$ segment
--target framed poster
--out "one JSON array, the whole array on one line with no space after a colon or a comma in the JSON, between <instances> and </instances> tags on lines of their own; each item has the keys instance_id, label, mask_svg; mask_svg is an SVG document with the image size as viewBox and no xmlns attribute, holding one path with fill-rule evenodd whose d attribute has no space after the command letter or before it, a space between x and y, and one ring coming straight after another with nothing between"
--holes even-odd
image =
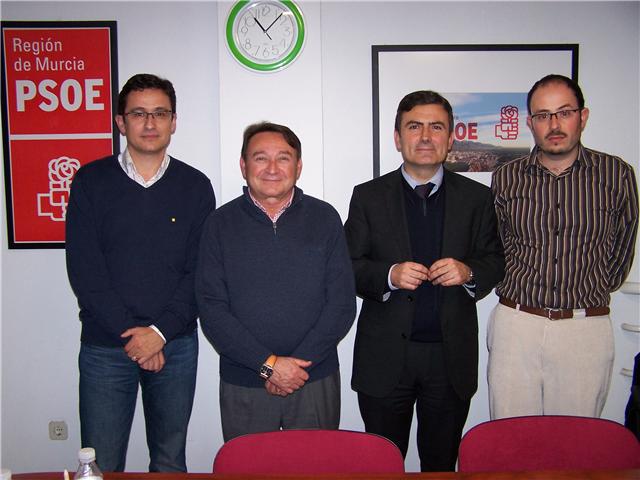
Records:
<instances>
[{"instance_id":1,"label":"framed poster","mask_svg":"<svg viewBox=\"0 0 640 480\"><path fill-rule=\"evenodd\" d=\"M399 167L403 160L396 150L393 138L394 122L398 104L405 95L417 90L434 90L447 98L453 107L455 142L445 164L446 168L465 174L473 174L477 180L489 184L490 174L498 165L528 153L533 144L533 139L526 124L527 112L526 97L529 90L537 80L551 73L563 74L577 81L578 69L578 44L541 44L529 45L372 45L373 111L373 176L376 177Z\"/></svg>"},{"instance_id":2,"label":"framed poster","mask_svg":"<svg viewBox=\"0 0 640 480\"><path fill-rule=\"evenodd\" d=\"M64 248L64 237L66 209L73 175L83 164L119 151L119 133L115 127L113 107L117 94L117 41L116 22L24 22L2 21L2 110L5 187L9 248Z\"/></svg>"}]
</instances>

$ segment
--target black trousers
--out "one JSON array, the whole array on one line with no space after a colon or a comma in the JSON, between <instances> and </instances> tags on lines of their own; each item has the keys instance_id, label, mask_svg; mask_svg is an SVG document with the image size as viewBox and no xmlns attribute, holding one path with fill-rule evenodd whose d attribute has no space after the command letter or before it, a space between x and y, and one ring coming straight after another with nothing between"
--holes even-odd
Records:
<instances>
[{"instance_id":1,"label":"black trousers","mask_svg":"<svg viewBox=\"0 0 640 480\"><path fill-rule=\"evenodd\" d=\"M398 385L389 396L381 398L374 397L358 392L359 409L367 432L383 436L394 442L405 457L407 452L414 405L416 409L418 425L417 436L418 451L421 465L421 471L454 471L462 432L469 410L470 400L461 400L451 386L446 370L443 347L442 343L429 343L411 342L401 379Z\"/></svg>"}]
</instances>

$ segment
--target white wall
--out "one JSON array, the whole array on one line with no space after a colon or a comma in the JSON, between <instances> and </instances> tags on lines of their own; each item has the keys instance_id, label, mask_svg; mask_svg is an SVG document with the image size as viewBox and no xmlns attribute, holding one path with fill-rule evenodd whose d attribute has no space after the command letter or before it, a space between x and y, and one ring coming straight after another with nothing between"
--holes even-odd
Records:
<instances>
[{"instance_id":1,"label":"white wall","mask_svg":"<svg viewBox=\"0 0 640 480\"><path fill-rule=\"evenodd\" d=\"M285 71L264 75L252 73L240 66L228 55L222 33L231 3L193 2L96 3L92 2L2 2L2 20L118 20L119 85L135 72L150 71L173 80L178 94L178 129L170 148L171 153L205 172L212 180L220 204L238 196L242 182L238 167L242 129L251 122L266 119L290 125L302 139L304 164L300 187L332 203L345 218L353 185L372 178L371 44L580 43L580 79L592 115L583 139L587 145L622 156L639 171L639 113L638 70L640 10L637 2L616 3L576 2L561 3L489 2L300 2L309 30L302 57ZM77 358L79 331L76 304L66 278L63 251L7 251L6 224L3 220L2 235L1 400L1 464L17 472L73 469L80 441L77 413ZM213 455L222 442L217 398L218 356L202 337L197 391L188 441L188 464L191 471L210 471ZM611 392L604 416L621 421L630 381L618 374L620 366L632 364L627 352L640 350L637 336L617 331L618 353ZM349 388L354 328L340 345L343 389L342 428L362 429L355 395ZM467 427L487 419L486 358L483 333L495 296L480 302L481 332L480 388L473 401ZM130 444L127 470L145 470L147 461L142 420L138 411ZM638 321L638 300L618 293L612 303L614 322ZM66 441L48 441L47 424L51 419L68 421L71 437ZM413 444L407 459L407 470L419 469ZM629 280L640 280L638 261ZM460 64L460 75L473 75ZM39 453L36 458L27 455L26 448Z\"/></svg>"}]
</instances>

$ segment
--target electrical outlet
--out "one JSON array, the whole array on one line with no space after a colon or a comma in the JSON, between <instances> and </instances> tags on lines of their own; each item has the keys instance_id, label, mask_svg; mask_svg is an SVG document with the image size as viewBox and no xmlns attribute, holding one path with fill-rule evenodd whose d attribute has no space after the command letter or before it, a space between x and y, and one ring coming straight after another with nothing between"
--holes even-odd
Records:
<instances>
[{"instance_id":1,"label":"electrical outlet","mask_svg":"<svg viewBox=\"0 0 640 480\"><path fill-rule=\"evenodd\" d=\"M49 429L49 438L52 440L67 440L68 436L68 429L67 425L65 421L50 421L48 425Z\"/></svg>"}]
</instances>

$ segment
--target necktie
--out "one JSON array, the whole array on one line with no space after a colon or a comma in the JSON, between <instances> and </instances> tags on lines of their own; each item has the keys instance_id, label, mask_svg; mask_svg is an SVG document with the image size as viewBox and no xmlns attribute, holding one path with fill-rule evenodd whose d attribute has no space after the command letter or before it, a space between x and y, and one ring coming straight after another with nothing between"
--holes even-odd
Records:
<instances>
[{"instance_id":1,"label":"necktie","mask_svg":"<svg viewBox=\"0 0 640 480\"><path fill-rule=\"evenodd\" d=\"M429 196L432 190L435 186L435 184L430 182L429 183L420 185L417 185L414 190L415 192L420 198L425 199Z\"/></svg>"}]
</instances>

